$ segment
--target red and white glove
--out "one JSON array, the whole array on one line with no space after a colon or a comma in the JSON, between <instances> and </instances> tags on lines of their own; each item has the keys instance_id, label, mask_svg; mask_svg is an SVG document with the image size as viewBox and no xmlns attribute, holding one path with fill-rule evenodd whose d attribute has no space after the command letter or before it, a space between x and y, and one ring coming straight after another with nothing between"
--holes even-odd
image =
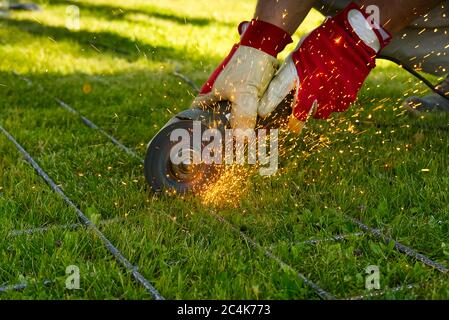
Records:
<instances>
[{"instance_id":1,"label":"red and white glove","mask_svg":"<svg viewBox=\"0 0 449 320\"><path fill-rule=\"evenodd\" d=\"M293 41L288 33L275 25L259 20L253 20L249 22L242 22L239 26L240 42L234 45L230 53L212 74L201 89L200 93L193 102L191 106L206 106L214 102L228 100L232 103L231 124L234 129L251 129L255 127L259 101L268 86L278 67L277 54Z\"/></svg>"},{"instance_id":2,"label":"red and white glove","mask_svg":"<svg viewBox=\"0 0 449 320\"><path fill-rule=\"evenodd\" d=\"M372 26L373 23L370 18L357 4L352 3L335 17L326 20L323 24L301 40L297 47L288 57L270 84L261 101L258 110L258 114L263 117L271 113L290 91L296 89L296 95L293 104L293 112L289 122L289 127L292 131L300 132L309 116L319 119L326 119L334 112L341 112L347 110L350 104L356 100L357 94L369 73L375 66L375 59L378 52L390 42L391 35L380 26Z\"/></svg>"}]
</instances>

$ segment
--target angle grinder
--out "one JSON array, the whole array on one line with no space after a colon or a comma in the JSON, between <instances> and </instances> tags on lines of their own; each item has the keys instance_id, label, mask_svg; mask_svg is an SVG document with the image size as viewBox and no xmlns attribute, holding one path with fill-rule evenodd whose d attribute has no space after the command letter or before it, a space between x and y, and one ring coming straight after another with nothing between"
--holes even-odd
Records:
<instances>
[{"instance_id":1,"label":"angle grinder","mask_svg":"<svg viewBox=\"0 0 449 320\"><path fill-rule=\"evenodd\" d=\"M190 146L194 146L194 121L200 124L201 134L208 129L216 129L224 136L225 130L231 128L230 122L231 106L230 101L221 101L202 107L190 108L179 113L167 122L148 144L144 165L144 171L146 179L152 191L157 192L171 191L177 194L198 193L217 180L225 164L209 163L202 162L196 163L193 159L196 153L201 153L209 141L201 141L200 146L186 150L190 157L180 161L172 161L172 151L179 142L172 139L172 133L176 130L180 129L188 133L190 140ZM277 107L271 114L264 118L258 118L256 128L272 129L279 128L287 124L292 108L293 95L291 92ZM223 141L222 143L223 150L225 147Z\"/></svg>"}]
</instances>

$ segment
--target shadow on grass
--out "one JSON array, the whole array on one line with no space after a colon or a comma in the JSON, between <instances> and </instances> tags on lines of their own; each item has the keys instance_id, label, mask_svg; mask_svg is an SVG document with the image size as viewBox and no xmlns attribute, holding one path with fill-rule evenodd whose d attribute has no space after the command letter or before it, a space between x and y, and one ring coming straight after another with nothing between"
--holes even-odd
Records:
<instances>
[{"instance_id":1,"label":"shadow on grass","mask_svg":"<svg viewBox=\"0 0 449 320\"><path fill-rule=\"evenodd\" d=\"M108 75L95 75L78 72L64 75L50 72L44 73L22 73L18 76L12 72L0 72L1 83L0 94L4 99L0 99L0 118L6 125L21 121L25 114L34 115L28 122L29 127L53 126L58 127L65 127L66 123L53 117L46 118L45 115L51 114L52 110L63 110L55 99L59 99L76 109L105 129L108 133L117 135L125 141L144 141L150 138L177 112L189 108L193 96L188 96L187 91L191 90L187 84L182 83L168 70L163 70L152 73L142 70L129 72L123 71ZM84 91L85 84L89 84L89 92Z\"/></svg>"},{"instance_id":2,"label":"shadow on grass","mask_svg":"<svg viewBox=\"0 0 449 320\"><path fill-rule=\"evenodd\" d=\"M53 0L49 2L52 5L75 5L80 8L81 14L86 11L93 15L100 16L108 20L128 20L130 14L146 15L149 18L155 18L165 20L179 24L189 24L197 26L206 26L210 24L218 24L231 26L232 24L224 22L211 18L192 17L186 16L180 16L170 11L146 4L144 9L134 9L126 8L126 9L116 6L112 6L103 4L85 3L77 1L65 0Z\"/></svg>"},{"instance_id":3,"label":"shadow on grass","mask_svg":"<svg viewBox=\"0 0 449 320\"><path fill-rule=\"evenodd\" d=\"M154 46L145 43L134 41L128 38L112 32L103 31L94 33L83 30L76 31L72 31L64 27L50 26L41 24L33 20L21 19L22 20L9 19L4 21L4 25L15 28L35 36L50 38L56 41L70 41L78 43L82 47L86 46L103 54L108 54L117 55L130 61L135 61L145 53L146 58L155 61L166 61L170 60L185 61L186 57L185 51L181 51L172 47L158 45ZM189 57L189 61L193 63L203 63L214 62L209 57L197 55L193 57ZM15 37L17 42L21 41L20 37Z\"/></svg>"}]
</instances>

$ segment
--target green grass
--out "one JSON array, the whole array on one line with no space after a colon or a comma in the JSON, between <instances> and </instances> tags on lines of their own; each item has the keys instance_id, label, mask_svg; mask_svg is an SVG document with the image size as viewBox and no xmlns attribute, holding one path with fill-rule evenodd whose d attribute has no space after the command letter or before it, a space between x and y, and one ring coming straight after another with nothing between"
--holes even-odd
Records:
<instances>
[{"instance_id":1,"label":"green grass","mask_svg":"<svg viewBox=\"0 0 449 320\"><path fill-rule=\"evenodd\" d=\"M344 241L305 245L304 240L361 231L343 216L353 216L444 265L449 266L449 161L449 117L442 115L431 115L417 119L408 118L400 107L404 95L426 94L425 88L409 75L390 63L381 62L369 78L357 102L348 113L334 116L330 121L311 123L303 136L288 143L290 150L281 160L281 169L275 177L250 176L242 186L245 194L233 199L233 205L211 206L194 197L179 198L151 194L145 185L141 163L120 150L99 133L83 125L78 117L61 108L51 97L59 97L144 157L146 143L173 114L188 107L193 97L192 89L171 74L176 67L200 85L237 40L236 25L252 13L254 1L137 1L39 1L45 11L34 13L15 13L0 22L0 122L27 150L75 203L94 221L121 218L113 223L99 225L101 230L166 298L185 299L318 299L317 295L292 272L255 249L237 233L214 217L220 215L314 282L340 298L365 294L365 267L378 264L381 272L381 285L388 293L379 298L398 299L449 299L448 276L418 262L371 236L351 237ZM0 293L0 299L69 299L148 299L152 297L114 259L91 231L81 228L72 230L56 229L41 234L12 236L9 231L78 222L76 215L36 174L7 139L0 134L0 235L7 239L0 243L0 286L28 281L27 290ZM65 268L74 264L81 269L81 290L65 290ZM68 4L77 4L81 11L81 30L67 30L65 11ZM318 24L322 17L314 11L295 36L295 40ZM391 292L387 289L409 283L418 284L414 289ZM30 86L12 72L17 71L35 84ZM49 285L43 286L44 280L55 280Z\"/></svg>"}]
</instances>

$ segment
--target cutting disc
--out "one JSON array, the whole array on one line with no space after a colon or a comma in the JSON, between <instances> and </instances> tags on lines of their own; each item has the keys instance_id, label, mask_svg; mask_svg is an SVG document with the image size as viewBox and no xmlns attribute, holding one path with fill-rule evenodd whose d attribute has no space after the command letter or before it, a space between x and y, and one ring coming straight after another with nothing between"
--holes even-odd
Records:
<instances>
[{"instance_id":1,"label":"cutting disc","mask_svg":"<svg viewBox=\"0 0 449 320\"><path fill-rule=\"evenodd\" d=\"M220 164L207 164L203 162L193 162L194 155L202 151L208 142L201 142L201 150L198 150L193 147L193 120L186 120L176 119L162 129L149 144L146 155L144 168L146 178L152 190L156 192L166 191L173 191L177 194L185 194L189 192L198 193L217 179L221 166ZM190 148L184 148L184 152L190 154L190 157L179 163L174 163L171 158L172 149L181 141L171 139L172 132L177 129L182 129L189 133L190 139ZM201 134L207 129L204 125L201 125Z\"/></svg>"}]
</instances>

